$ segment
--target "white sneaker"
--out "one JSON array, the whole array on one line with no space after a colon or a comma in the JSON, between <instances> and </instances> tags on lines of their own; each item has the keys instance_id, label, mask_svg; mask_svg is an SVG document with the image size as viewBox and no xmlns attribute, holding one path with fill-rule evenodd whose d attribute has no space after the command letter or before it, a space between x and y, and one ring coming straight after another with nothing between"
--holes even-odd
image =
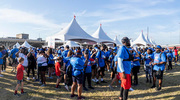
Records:
<instances>
[{"instance_id":1,"label":"white sneaker","mask_svg":"<svg viewBox=\"0 0 180 100\"><path fill-rule=\"evenodd\" d=\"M131 88L128 90L133 91L135 90Z\"/></svg>"},{"instance_id":2,"label":"white sneaker","mask_svg":"<svg viewBox=\"0 0 180 100\"><path fill-rule=\"evenodd\" d=\"M35 77L33 77L33 80L35 80Z\"/></svg>"},{"instance_id":3,"label":"white sneaker","mask_svg":"<svg viewBox=\"0 0 180 100\"><path fill-rule=\"evenodd\" d=\"M42 84L41 87L45 87L45 84Z\"/></svg>"},{"instance_id":4,"label":"white sneaker","mask_svg":"<svg viewBox=\"0 0 180 100\"><path fill-rule=\"evenodd\" d=\"M27 80L30 80L29 76L28 78L27 76Z\"/></svg>"},{"instance_id":5,"label":"white sneaker","mask_svg":"<svg viewBox=\"0 0 180 100\"><path fill-rule=\"evenodd\" d=\"M69 90L69 88L66 84L65 87L68 92Z\"/></svg>"},{"instance_id":6,"label":"white sneaker","mask_svg":"<svg viewBox=\"0 0 180 100\"><path fill-rule=\"evenodd\" d=\"M94 79L91 80L94 82L96 82L96 80Z\"/></svg>"},{"instance_id":7,"label":"white sneaker","mask_svg":"<svg viewBox=\"0 0 180 100\"><path fill-rule=\"evenodd\" d=\"M13 72L15 70L13 69L10 71Z\"/></svg>"},{"instance_id":8,"label":"white sneaker","mask_svg":"<svg viewBox=\"0 0 180 100\"><path fill-rule=\"evenodd\" d=\"M1 75L0 73L0 77L3 77L2 73Z\"/></svg>"}]
</instances>

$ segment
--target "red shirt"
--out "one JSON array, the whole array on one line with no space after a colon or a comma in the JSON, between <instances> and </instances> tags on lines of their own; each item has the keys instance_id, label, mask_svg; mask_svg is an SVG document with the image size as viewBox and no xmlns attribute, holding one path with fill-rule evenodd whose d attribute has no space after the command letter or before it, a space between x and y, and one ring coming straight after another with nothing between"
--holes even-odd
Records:
<instances>
[{"instance_id":1,"label":"red shirt","mask_svg":"<svg viewBox=\"0 0 180 100\"><path fill-rule=\"evenodd\" d=\"M61 72L60 71L61 66L59 62L56 62L55 67L56 76L60 76Z\"/></svg>"},{"instance_id":2,"label":"red shirt","mask_svg":"<svg viewBox=\"0 0 180 100\"><path fill-rule=\"evenodd\" d=\"M24 67L22 64L18 64L17 69L17 75L16 73L17 80L22 80L23 79L23 75Z\"/></svg>"},{"instance_id":3,"label":"red shirt","mask_svg":"<svg viewBox=\"0 0 180 100\"><path fill-rule=\"evenodd\" d=\"M178 56L178 52L177 49L174 50L176 56L177 54Z\"/></svg>"}]
</instances>

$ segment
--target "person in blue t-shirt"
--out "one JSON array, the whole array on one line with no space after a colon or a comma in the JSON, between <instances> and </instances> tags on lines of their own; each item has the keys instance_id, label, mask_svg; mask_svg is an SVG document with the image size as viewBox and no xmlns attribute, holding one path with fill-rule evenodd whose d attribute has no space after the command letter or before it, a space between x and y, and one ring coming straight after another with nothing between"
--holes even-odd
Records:
<instances>
[{"instance_id":1,"label":"person in blue t-shirt","mask_svg":"<svg viewBox=\"0 0 180 100\"><path fill-rule=\"evenodd\" d=\"M2 48L1 46L0 48L0 77L4 77L3 76L1 73L1 68L3 64L3 54L1 53L3 49Z\"/></svg>"},{"instance_id":2,"label":"person in blue t-shirt","mask_svg":"<svg viewBox=\"0 0 180 100\"><path fill-rule=\"evenodd\" d=\"M131 50L129 51L133 53L134 61L133 59L133 64L132 73L134 77L134 85L138 85L138 74L137 73L139 72L140 64L139 60L140 60L139 54L134 50L133 49L129 49Z\"/></svg>"},{"instance_id":3,"label":"person in blue t-shirt","mask_svg":"<svg viewBox=\"0 0 180 100\"><path fill-rule=\"evenodd\" d=\"M95 82L96 82L97 78L96 80L97 67L96 69L97 63L96 63L92 65L92 81ZM96 58L97 50L95 49L93 49L90 57L95 60Z\"/></svg>"},{"instance_id":4,"label":"person in blue t-shirt","mask_svg":"<svg viewBox=\"0 0 180 100\"><path fill-rule=\"evenodd\" d=\"M131 61L133 60L132 53L131 55L128 49L129 48L131 44L130 45L130 41L128 37L124 37L121 41L123 45L124 46L121 46L118 50L117 56L118 58L118 63L117 72L119 73L121 80L121 84L120 95L119 99L121 100L124 99L122 100L127 100L128 96L128 92L131 87L131 75L130 77L131 71Z\"/></svg>"},{"instance_id":5,"label":"person in blue t-shirt","mask_svg":"<svg viewBox=\"0 0 180 100\"><path fill-rule=\"evenodd\" d=\"M49 78L52 79L53 79L52 75L53 71L53 68L55 68L55 65L53 64L55 64L53 55L52 54L52 48L49 48L47 52L48 58L48 70Z\"/></svg>"},{"instance_id":6,"label":"person in blue t-shirt","mask_svg":"<svg viewBox=\"0 0 180 100\"><path fill-rule=\"evenodd\" d=\"M105 68L105 59L106 59L104 51L106 46L107 45L102 45L101 48L102 49L98 51L96 57L96 61L98 65L97 73L98 71L97 75L97 79L96 83L99 84L99 79L98 81L100 74L101 76L101 83L106 83L103 79Z\"/></svg>"},{"instance_id":7,"label":"person in blue t-shirt","mask_svg":"<svg viewBox=\"0 0 180 100\"><path fill-rule=\"evenodd\" d=\"M172 69L172 63L173 55L171 49L168 53L167 51L167 58L168 66L168 70L171 69Z\"/></svg>"},{"instance_id":8,"label":"person in blue t-shirt","mask_svg":"<svg viewBox=\"0 0 180 100\"><path fill-rule=\"evenodd\" d=\"M145 67L144 69L146 73L146 78L147 80L146 79L147 84L148 82L152 83L151 79L152 77L152 64L154 57L154 55L152 49L149 48L143 57L145 61L145 65L144 63ZM149 80L150 80L150 81L149 82Z\"/></svg>"},{"instance_id":9,"label":"person in blue t-shirt","mask_svg":"<svg viewBox=\"0 0 180 100\"><path fill-rule=\"evenodd\" d=\"M105 50L105 57L106 57L105 61L106 65L106 70L107 68L108 72L110 71L109 68L110 70L109 66L110 62L108 60L111 53L110 50L109 51L107 47Z\"/></svg>"},{"instance_id":10,"label":"person in blue t-shirt","mask_svg":"<svg viewBox=\"0 0 180 100\"><path fill-rule=\"evenodd\" d=\"M161 90L162 84L163 74L164 68L165 70L166 57L165 53L162 53L161 50L162 49L160 45L156 46L156 52L154 54L154 60L153 64L154 62L153 66L154 64L153 73L153 86L150 88L155 88L156 86L156 79L159 79L159 85L157 89L157 90Z\"/></svg>"},{"instance_id":11,"label":"person in blue t-shirt","mask_svg":"<svg viewBox=\"0 0 180 100\"><path fill-rule=\"evenodd\" d=\"M113 51L117 52L117 47L115 43L113 43Z\"/></svg>"},{"instance_id":12,"label":"person in blue t-shirt","mask_svg":"<svg viewBox=\"0 0 180 100\"><path fill-rule=\"evenodd\" d=\"M11 62L12 67L12 71L11 71L12 73L15 69L16 72L17 61L16 56L16 54L19 50L18 47L17 49L15 45L14 47L11 51L10 53L10 57L12 60L12 64Z\"/></svg>"},{"instance_id":13,"label":"person in blue t-shirt","mask_svg":"<svg viewBox=\"0 0 180 100\"><path fill-rule=\"evenodd\" d=\"M114 50L109 57L109 59L108 59L110 63L111 73L112 81L113 79L114 78L117 71L117 67L115 65L115 59L114 61L116 54L116 52ZM117 58L117 57L116 56L116 58ZM116 67L116 68L115 69L115 67Z\"/></svg>"},{"instance_id":14,"label":"person in blue t-shirt","mask_svg":"<svg viewBox=\"0 0 180 100\"><path fill-rule=\"evenodd\" d=\"M72 75L73 83L71 89L71 97L74 97L75 96L74 92L77 84L78 84L78 89L77 87L78 94L78 98L76 99L83 99L86 98L81 96L82 92L83 77L84 72L83 70L85 65L86 67L88 63L88 59L87 58L84 62L81 57L82 57L82 53L79 49L76 53L76 56L71 58L70 63L72 66Z\"/></svg>"},{"instance_id":15,"label":"person in blue t-shirt","mask_svg":"<svg viewBox=\"0 0 180 100\"><path fill-rule=\"evenodd\" d=\"M66 49L65 47L66 50L62 52L62 56L63 58L67 57L67 55L69 51L69 45L66 45Z\"/></svg>"},{"instance_id":16,"label":"person in blue t-shirt","mask_svg":"<svg viewBox=\"0 0 180 100\"><path fill-rule=\"evenodd\" d=\"M83 90L88 91L88 88L87 90L85 83L86 83L86 79L87 77L88 87L90 89L94 89L91 85L91 75L92 71L91 66L95 63L89 59L89 51L87 50L85 50L84 54L84 58L83 56L82 58L84 62L85 62L87 58L88 60L87 66L84 66L84 75L83 86Z\"/></svg>"},{"instance_id":17,"label":"person in blue t-shirt","mask_svg":"<svg viewBox=\"0 0 180 100\"><path fill-rule=\"evenodd\" d=\"M70 65L70 61L73 55L73 53L70 49L66 58L63 58L63 71L67 72L65 71L67 71L67 67ZM69 92L69 87L67 86L72 86L72 76L71 75L67 75L67 73L65 73L64 76L64 81L65 87ZM67 76L68 78L70 80L67 80ZM68 82L67 83L67 81L68 81Z\"/></svg>"}]
</instances>

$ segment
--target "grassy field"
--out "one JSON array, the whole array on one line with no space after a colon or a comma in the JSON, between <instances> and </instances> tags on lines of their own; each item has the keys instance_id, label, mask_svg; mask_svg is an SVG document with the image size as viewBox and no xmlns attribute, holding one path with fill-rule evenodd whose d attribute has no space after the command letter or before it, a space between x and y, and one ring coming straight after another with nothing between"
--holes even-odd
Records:
<instances>
[{"instance_id":1,"label":"grassy field","mask_svg":"<svg viewBox=\"0 0 180 100\"><path fill-rule=\"evenodd\" d=\"M56 81L55 76L53 80L47 79L47 86L45 87L40 87L40 85L32 80L28 81L25 81L24 89L27 93L27 94L17 97L13 96L14 90L14 89L16 85L15 73L10 73L12 67L8 67L6 72L3 72L4 77L0 77L0 100L50 100L67 100L71 99L70 96L70 92L66 91L63 85L61 83L61 89L57 90L55 90L55 83ZM180 66L175 66L174 65L173 70L169 70L165 72L163 82L163 86L161 91L156 91L155 89L151 89L149 88L153 85L149 83L146 83L146 80L145 75L143 71L140 72L139 77L139 85L135 87L133 85L132 88L136 90L129 92L129 100L154 100L158 99L163 100L172 100L170 99L180 100ZM113 91L109 89L108 85L109 85L111 81L109 77L111 73L106 73L105 80L109 83L105 83L98 85L94 85L96 84L92 83L95 88L95 90L89 90L88 92L84 92L84 90L82 95L86 97L86 99L97 100L101 99L110 100L117 100L120 92L119 93L119 88L115 88L115 86ZM17 92L20 92L20 88L19 91ZM73 98L76 99L78 98Z\"/></svg>"}]
</instances>

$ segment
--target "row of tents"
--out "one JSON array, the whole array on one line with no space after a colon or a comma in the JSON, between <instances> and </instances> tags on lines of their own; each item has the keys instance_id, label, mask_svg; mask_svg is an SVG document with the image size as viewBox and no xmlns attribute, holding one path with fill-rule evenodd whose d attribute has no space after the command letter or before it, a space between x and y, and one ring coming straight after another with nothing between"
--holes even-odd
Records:
<instances>
[{"instance_id":1,"label":"row of tents","mask_svg":"<svg viewBox=\"0 0 180 100\"><path fill-rule=\"evenodd\" d=\"M92 36L85 32L80 26L77 22L75 17L74 17L67 27L66 27L61 31L58 33L53 35L46 38L46 40L49 40L49 38L57 40L66 41L70 41L77 42L81 44L82 43L116 43L117 45L121 45L121 42L117 39L117 35L113 41L107 34L106 34L102 28L102 27L101 23L100 25L97 30L96 30ZM135 41L130 41L133 43L131 43L132 45L141 46L153 46L157 44L151 39L148 38L148 35L145 37L142 32L139 36Z\"/></svg>"},{"instance_id":2,"label":"row of tents","mask_svg":"<svg viewBox=\"0 0 180 100\"><path fill-rule=\"evenodd\" d=\"M26 47L27 48L34 47L32 46L26 41L21 45L17 42L13 47L20 48L21 47Z\"/></svg>"}]
</instances>

